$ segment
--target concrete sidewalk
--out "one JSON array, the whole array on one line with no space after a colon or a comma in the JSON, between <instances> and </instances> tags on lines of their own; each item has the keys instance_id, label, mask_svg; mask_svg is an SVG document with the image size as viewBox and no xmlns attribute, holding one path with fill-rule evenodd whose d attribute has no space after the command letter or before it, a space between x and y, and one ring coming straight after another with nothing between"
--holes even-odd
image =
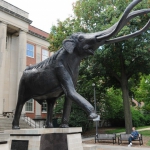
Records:
<instances>
[{"instance_id":1,"label":"concrete sidewalk","mask_svg":"<svg viewBox=\"0 0 150 150\"><path fill-rule=\"evenodd\" d=\"M121 146L111 145L107 145L93 144L83 144L83 149L86 150L132 150L130 149L135 150L150 150L150 148L146 148L141 146L142 147L133 147Z\"/></svg>"}]
</instances>

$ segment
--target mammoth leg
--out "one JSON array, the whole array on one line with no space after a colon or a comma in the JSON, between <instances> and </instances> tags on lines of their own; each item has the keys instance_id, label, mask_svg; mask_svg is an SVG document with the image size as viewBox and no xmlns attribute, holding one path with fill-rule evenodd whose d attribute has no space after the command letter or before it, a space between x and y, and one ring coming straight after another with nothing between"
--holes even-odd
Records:
<instances>
[{"instance_id":1,"label":"mammoth leg","mask_svg":"<svg viewBox=\"0 0 150 150\"><path fill-rule=\"evenodd\" d=\"M65 97L65 100L63 110L63 114L60 127L64 128L68 128L69 127L68 123L69 123L70 112L71 110L72 100L67 97Z\"/></svg>"},{"instance_id":2,"label":"mammoth leg","mask_svg":"<svg viewBox=\"0 0 150 150\"><path fill-rule=\"evenodd\" d=\"M19 121L21 114L24 103L25 105L26 99L25 101L24 87L20 87L22 88L19 88L18 97L17 106L16 106L14 118L12 124L12 129L20 129L19 125Z\"/></svg>"},{"instance_id":3,"label":"mammoth leg","mask_svg":"<svg viewBox=\"0 0 150 150\"><path fill-rule=\"evenodd\" d=\"M53 116L53 109L56 99L57 98L53 99L49 99L45 100L47 101L47 120L46 118L45 128L53 128L52 118Z\"/></svg>"},{"instance_id":4,"label":"mammoth leg","mask_svg":"<svg viewBox=\"0 0 150 150\"><path fill-rule=\"evenodd\" d=\"M12 124L12 129L20 129L19 124L19 122L22 110L24 103L21 102L17 103L17 104L14 117ZM20 99L19 98L19 100L20 100Z\"/></svg>"},{"instance_id":5,"label":"mammoth leg","mask_svg":"<svg viewBox=\"0 0 150 150\"><path fill-rule=\"evenodd\" d=\"M75 102L89 115L89 119L94 119L98 117L98 116L95 112L94 107L83 97L78 93L76 91L73 83L72 78L66 69L61 65L60 67L56 67L56 71L55 69L58 78L63 89L66 96L70 99Z\"/></svg>"}]
</instances>

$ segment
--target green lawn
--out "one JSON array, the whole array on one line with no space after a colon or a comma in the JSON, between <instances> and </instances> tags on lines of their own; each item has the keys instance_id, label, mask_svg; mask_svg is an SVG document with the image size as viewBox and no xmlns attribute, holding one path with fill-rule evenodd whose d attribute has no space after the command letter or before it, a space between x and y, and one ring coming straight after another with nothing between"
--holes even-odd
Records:
<instances>
[{"instance_id":1,"label":"green lawn","mask_svg":"<svg viewBox=\"0 0 150 150\"><path fill-rule=\"evenodd\" d=\"M115 129L108 130L105 132L109 134L110 133L116 133L125 132L125 128L117 128ZM137 130L146 128L150 128L150 126L142 126L144 127L140 127L136 128ZM148 130L143 132L145 133L144 134L142 133L144 135L147 133L149 133L148 137L149 135L150 137L150 131ZM140 131L140 133L142 132L144 131Z\"/></svg>"},{"instance_id":2,"label":"green lawn","mask_svg":"<svg viewBox=\"0 0 150 150\"><path fill-rule=\"evenodd\" d=\"M139 129L150 128L150 126L145 126L141 127L138 127L137 130Z\"/></svg>"},{"instance_id":3,"label":"green lawn","mask_svg":"<svg viewBox=\"0 0 150 150\"><path fill-rule=\"evenodd\" d=\"M150 130L146 130L142 131L140 131L138 132L144 136L149 136L150 138Z\"/></svg>"},{"instance_id":4,"label":"green lawn","mask_svg":"<svg viewBox=\"0 0 150 150\"><path fill-rule=\"evenodd\" d=\"M150 141L148 141L147 146L150 146Z\"/></svg>"},{"instance_id":5,"label":"green lawn","mask_svg":"<svg viewBox=\"0 0 150 150\"><path fill-rule=\"evenodd\" d=\"M108 134L111 133L109 134L116 133L125 132L125 129L123 128L115 128L117 129L107 130L106 133Z\"/></svg>"}]
</instances>

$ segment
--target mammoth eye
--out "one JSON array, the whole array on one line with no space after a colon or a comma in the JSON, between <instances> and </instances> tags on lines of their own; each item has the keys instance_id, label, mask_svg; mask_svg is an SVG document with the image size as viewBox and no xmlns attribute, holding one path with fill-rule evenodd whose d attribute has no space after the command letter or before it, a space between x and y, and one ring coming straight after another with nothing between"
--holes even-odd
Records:
<instances>
[{"instance_id":1,"label":"mammoth eye","mask_svg":"<svg viewBox=\"0 0 150 150\"><path fill-rule=\"evenodd\" d=\"M84 37L83 36L79 36L79 39L78 39L81 43L84 39Z\"/></svg>"}]
</instances>

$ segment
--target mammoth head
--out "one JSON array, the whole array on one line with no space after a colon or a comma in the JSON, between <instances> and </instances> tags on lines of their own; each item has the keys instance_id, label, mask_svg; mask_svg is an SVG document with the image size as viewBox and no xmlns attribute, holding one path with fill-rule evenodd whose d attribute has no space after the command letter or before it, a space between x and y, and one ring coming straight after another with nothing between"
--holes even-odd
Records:
<instances>
[{"instance_id":1,"label":"mammoth head","mask_svg":"<svg viewBox=\"0 0 150 150\"><path fill-rule=\"evenodd\" d=\"M85 33L81 33L82 32L78 33L74 33L70 38L71 39L67 39L63 41L63 46L66 51L71 54L71 52L72 54L75 48L77 53L78 51L78 54L85 55L93 55L95 50L99 47L98 46L95 38L93 38L92 34Z\"/></svg>"},{"instance_id":2,"label":"mammoth head","mask_svg":"<svg viewBox=\"0 0 150 150\"><path fill-rule=\"evenodd\" d=\"M136 5L143 0L133 0L127 7L124 12L120 20L108 29L106 30L94 33L74 33L70 38L63 41L63 46L66 51L71 54L75 50L81 55L93 55L95 50L100 46L105 45L103 44L108 44L117 42L128 39L129 38L134 37L140 34L148 29L150 25L150 19L147 23L141 30L137 31L134 33L120 37L112 39L109 39L112 37L116 35L127 23L130 20L134 17L145 14L150 12L150 9L145 9L134 11L130 13L130 12L135 5Z\"/></svg>"}]
</instances>

